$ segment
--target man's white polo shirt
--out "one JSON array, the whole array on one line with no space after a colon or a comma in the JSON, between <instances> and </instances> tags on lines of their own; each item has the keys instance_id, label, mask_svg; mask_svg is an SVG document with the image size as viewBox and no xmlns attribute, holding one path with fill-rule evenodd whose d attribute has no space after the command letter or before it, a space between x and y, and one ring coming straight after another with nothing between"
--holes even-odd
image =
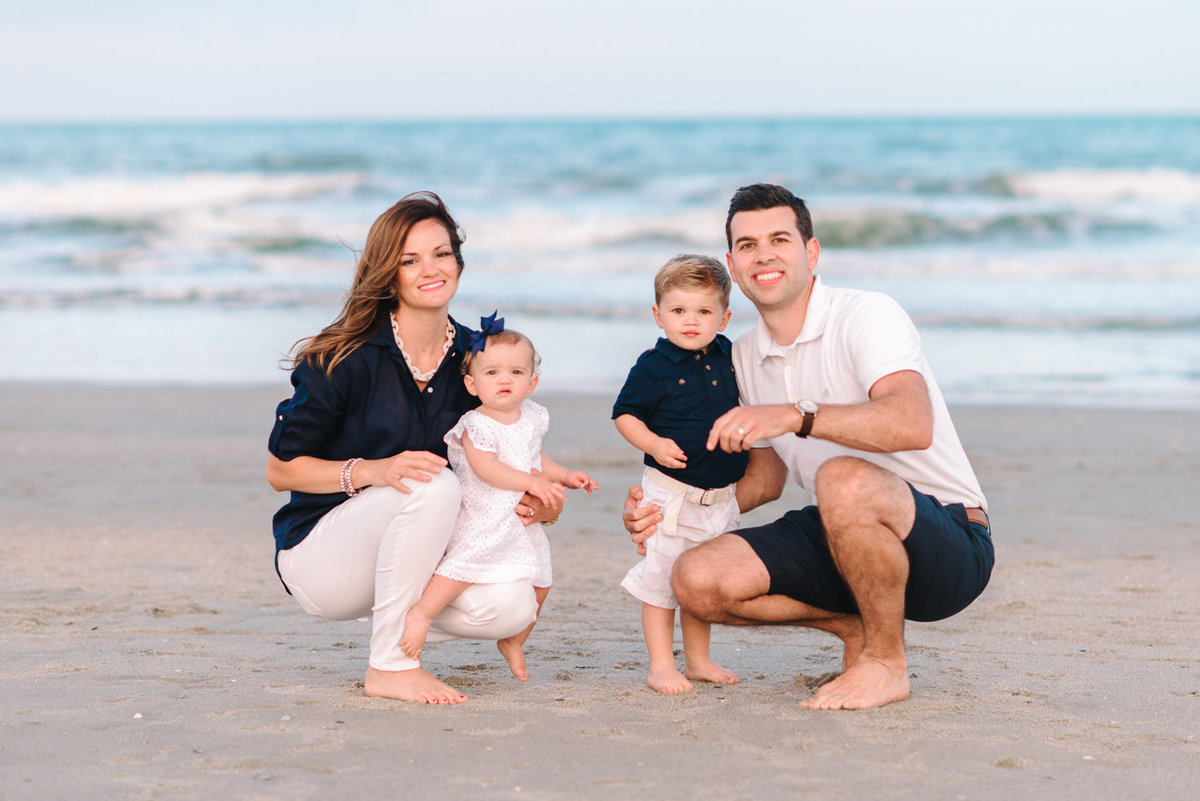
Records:
<instances>
[{"instance_id":1,"label":"man's white polo shirt","mask_svg":"<svg viewBox=\"0 0 1200 801\"><path fill-rule=\"evenodd\" d=\"M905 311L891 297L875 292L825 287L818 278L814 281L802 330L794 342L784 347L774 342L762 320L734 343L733 358L742 405L792 403L806 399L822 404L843 405L867 402L869 390L881 377L908 369L924 375L934 414L933 443L927 450L890 453L870 453L812 437L803 439L789 433L756 444L773 446L797 482L812 494L816 469L825 461L837 455L852 455L884 467L944 504L957 503L986 509L986 501L958 436L941 393L921 349L919 333Z\"/></svg>"}]
</instances>

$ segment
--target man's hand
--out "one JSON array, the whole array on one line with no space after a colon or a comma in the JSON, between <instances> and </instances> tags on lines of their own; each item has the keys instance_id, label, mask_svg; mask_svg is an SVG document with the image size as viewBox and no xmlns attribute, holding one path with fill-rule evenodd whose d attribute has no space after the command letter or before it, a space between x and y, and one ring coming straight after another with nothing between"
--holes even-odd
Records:
<instances>
[{"instance_id":1,"label":"man's hand","mask_svg":"<svg viewBox=\"0 0 1200 801\"><path fill-rule=\"evenodd\" d=\"M622 513L622 520L626 529L630 533L632 542L636 545L639 555L646 555L644 542L656 532L658 523L662 522L663 518L660 508L653 504L638 506L644 495L640 486L634 486L629 489Z\"/></svg>"},{"instance_id":2,"label":"man's hand","mask_svg":"<svg viewBox=\"0 0 1200 801\"><path fill-rule=\"evenodd\" d=\"M720 449L732 453L750 450L756 442L799 430L803 415L791 404L774 404L772 405L744 406L734 407L716 420L711 429L706 445L708 450Z\"/></svg>"}]
</instances>

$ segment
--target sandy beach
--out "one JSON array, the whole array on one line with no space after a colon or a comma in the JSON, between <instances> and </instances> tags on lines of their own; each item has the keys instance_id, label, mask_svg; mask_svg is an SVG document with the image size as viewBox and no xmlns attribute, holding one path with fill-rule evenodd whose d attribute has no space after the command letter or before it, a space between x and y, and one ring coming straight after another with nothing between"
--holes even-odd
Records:
<instances>
[{"instance_id":1,"label":"sandy beach","mask_svg":"<svg viewBox=\"0 0 1200 801\"><path fill-rule=\"evenodd\" d=\"M0 572L0 799L291 799L316 797L594 799L950 798L955 799L1163 798L1195 796L1200 758L1200 413L957 407L954 419L989 498L998 559L991 585L979 601L952 620L907 628L912 694L906 702L862 713L816 713L796 706L839 662L834 638L805 629L714 629L714 656L745 680L668 699L647 689L637 604L617 584L636 556L617 519L625 488L638 479L640 459L608 423L608 397L538 395L553 415L546 448L559 462L589 471L603 487L590 498L577 493L551 535L557 583L527 650L533 679L516 683L491 643L462 641L428 646L425 665L471 696L464 706L435 708L367 698L361 692L369 624L310 620L283 590L273 572L269 518L282 501L265 483L263 467L273 406L288 393L283 379L277 388L217 389L0 385L0 434L5 556ZM793 487L782 503L746 517L750 523L807 500Z\"/></svg>"}]
</instances>

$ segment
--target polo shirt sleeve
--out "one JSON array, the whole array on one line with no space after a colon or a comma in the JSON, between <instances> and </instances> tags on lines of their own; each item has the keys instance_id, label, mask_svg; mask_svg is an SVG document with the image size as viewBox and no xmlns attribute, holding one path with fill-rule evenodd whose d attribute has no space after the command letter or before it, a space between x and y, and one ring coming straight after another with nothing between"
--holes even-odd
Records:
<instances>
[{"instance_id":1,"label":"polo shirt sleeve","mask_svg":"<svg viewBox=\"0 0 1200 801\"><path fill-rule=\"evenodd\" d=\"M269 440L269 451L281 460L289 461L298 456L321 456L326 444L337 432L345 413L345 398L335 378L344 373L344 363L334 370L335 379L331 380L322 368L314 368L305 361L292 371L291 381L295 389L293 396L279 404L276 410L275 421Z\"/></svg>"},{"instance_id":2,"label":"polo shirt sleeve","mask_svg":"<svg viewBox=\"0 0 1200 801\"><path fill-rule=\"evenodd\" d=\"M878 380L893 373L908 370L923 373L925 364L919 332L906 312L895 300L885 294L872 292L863 294L851 313L844 320L847 344L857 377L866 393Z\"/></svg>"},{"instance_id":3,"label":"polo shirt sleeve","mask_svg":"<svg viewBox=\"0 0 1200 801\"><path fill-rule=\"evenodd\" d=\"M643 422L648 422L652 417L658 402L658 393L654 391L653 371L647 363L654 351L646 351L639 358L630 371L613 407L612 420L628 413Z\"/></svg>"}]
</instances>

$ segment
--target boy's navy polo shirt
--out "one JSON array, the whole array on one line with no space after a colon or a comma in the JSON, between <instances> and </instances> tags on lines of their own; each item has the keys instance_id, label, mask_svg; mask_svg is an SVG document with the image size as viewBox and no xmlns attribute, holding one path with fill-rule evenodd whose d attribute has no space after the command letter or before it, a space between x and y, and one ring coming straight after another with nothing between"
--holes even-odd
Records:
<instances>
[{"instance_id":1,"label":"boy's navy polo shirt","mask_svg":"<svg viewBox=\"0 0 1200 801\"><path fill-rule=\"evenodd\" d=\"M705 352L686 350L661 337L653 349L643 353L631 370L613 408L612 419L629 413L643 422L656 434L673 440L687 455L687 467L682 469L668 468L659 464L647 453L643 463L691 486L707 489L724 487L739 480L745 473L748 453L727 453L719 449L708 451L705 446L714 420L738 404L738 392L731 357L731 342L719 333Z\"/></svg>"},{"instance_id":2,"label":"boy's navy polo shirt","mask_svg":"<svg viewBox=\"0 0 1200 801\"><path fill-rule=\"evenodd\" d=\"M478 406L479 400L467 392L460 369L468 330L453 320L456 339L423 393L417 386L396 343L389 320L385 319L376 336L350 353L330 374L303 361L292 371L293 397L278 404L268 450L284 462L303 455L340 462L357 456L368 459L388 458L404 451L428 451L446 457L445 435L465 412ZM324 514L347 499L346 493L316 494L292 491L290 499L274 516L273 527L277 550L286 550L303 540Z\"/></svg>"}]
</instances>

